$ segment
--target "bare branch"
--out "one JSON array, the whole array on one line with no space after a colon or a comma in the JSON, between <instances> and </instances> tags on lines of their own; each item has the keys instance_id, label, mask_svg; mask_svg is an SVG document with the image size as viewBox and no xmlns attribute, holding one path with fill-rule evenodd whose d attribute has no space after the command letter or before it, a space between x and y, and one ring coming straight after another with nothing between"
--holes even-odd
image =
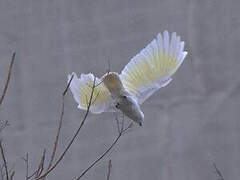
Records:
<instances>
[{"instance_id":1,"label":"bare branch","mask_svg":"<svg viewBox=\"0 0 240 180\"><path fill-rule=\"evenodd\" d=\"M112 167L111 159L110 158L108 165L108 171L107 176L107 180L110 180L111 169Z\"/></svg>"},{"instance_id":2,"label":"bare branch","mask_svg":"<svg viewBox=\"0 0 240 180\"><path fill-rule=\"evenodd\" d=\"M3 160L5 171L6 179L9 180L9 175L7 163L4 152L3 146L1 140L0 142L0 147L1 153Z\"/></svg>"},{"instance_id":3,"label":"bare branch","mask_svg":"<svg viewBox=\"0 0 240 180\"><path fill-rule=\"evenodd\" d=\"M212 164L214 168L215 173L218 177L218 180L225 180L221 172L217 167L215 163L216 162L212 162Z\"/></svg>"},{"instance_id":4,"label":"bare branch","mask_svg":"<svg viewBox=\"0 0 240 180\"><path fill-rule=\"evenodd\" d=\"M29 175L27 179L31 179L35 174L36 176L37 170L35 170L30 176Z\"/></svg>"},{"instance_id":5,"label":"bare branch","mask_svg":"<svg viewBox=\"0 0 240 180\"><path fill-rule=\"evenodd\" d=\"M108 69L106 70L107 76L110 72L110 60L108 60ZM101 84L103 83L103 78L99 83L94 86L97 87Z\"/></svg>"},{"instance_id":6,"label":"bare branch","mask_svg":"<svg viewBox=\"0 0 240 180\"><path fill-rule=\"evenodd\" d=\"M95 103L101 91L98 91L97 94L93 100L91 104L91 105Z\"/></svg>"},{"instance_id":7,"label":"bare branch","mask_svg":"<svg viewBox=\"0 0 240 180\"><path fill-rule=\"evenodd\" d=\"M75 179L78 180L80 179L92 168L101 160L105 157L108 153L117 143L121 137L121 136L125 134L129 128L131 128L132 125L131 124L126 128L124 128L124 116L123 114L121 125L120 132L118 128L118 135L113 142L105 151L105 152L89 165L88 168L85 169L80 176ZM118 126L119 129L119 121L117 117L116 119Z\"/></svg>"},{"instance_id":8,"label":"bare branch","mask_svg":"<svg viewBox=\"0 0 240 180\"><path fill-rule=\"evenodd\" d=\"M96 77L94 77L94 81L92 87L92 89L90 97L87 108L87 110L84 117L79 126L73 137L71 139L69 143L58 159L51 167L49 170L48 170L42 175L35 180L39 180L43 178L56 168L57 166L61 161L64 157L67 152L75 140L83 126L86 120L89 113L91 104L93 97L94 90L96 86L95 85L96 81Z\"/></svg>"},{"instance_id":9,"label":"bare branch","mask_svg":"<svg viewBox=\"0 0 240 180\"><path fill-rule=\"evenodd\" d=\"M0 134L4 128L5 129L7 126L11 125L7 122L9 121L1 120L0 121Z\"/></svg>"},{"instance_id":10,"label":"bare branch","mask_svg":"<svg viewBox=\"0 0 240 180\"><path fill-rule=\"evenodd\" d=\"M132 128L133 124L132 122L130 123L129 124L125 129L123 129L122 133L123 135L129 132L130 129Z\"/></svg>"},{"instance_id":11,"label":"bare branch","mask_svg":"<svg viewBox=\"0 0 240 180\"><path fill-rule=\"evenodd\" d=\"M14 52L12 56L11 61L9 67L8 73L5 85L0 99L0 105L1 107L4 98L6 94L7 90L11 75L13 63L14 63L16 53Z\"/></svg>"},{"instance_id":12,"label":"bare branch","mask_svg":"<svg viewBox=\"0 0 240 180\"><path fill-rule=\"evenodd\" d=\"M26 173L25 180L26 180L30 179L28 178L29 174L28 176L29 172L29 166L28 153L26 154L26 158L23 157L22 159L23 159L26 165Z\"/></svg>"},{"instance_id":13,"label":"bare branch","mask_svg":"<svg viewBox=\"0 0 240 180\"><path fill-rule=\"evenodd\" d=\"M10 176L10 180L13 180L14 174L15 176L15 171L13 171Z\"/></svg>"},{"instance_id":14,"label":"bare branch","mask_svg":"<svg viewBox=\"0 0 240 180\"><path fill-rule=\"evenodd\" d=\"M93 167L102 159L106 156L106 155L115 145L118 141L122 135L123 134L119 133L115 140L113 142L105 152L99 157L89 165L89 167L84 170L80 176L75 179L78 180L80 179Z\"/></svg>"},{"instance_id":15,"label":"bare branch","mask_svg":"<svg viewBox=\"0 0 240 180\"><path fill-rule=\"evenodd\" d=\"M125 118L124 117L124 113L122 113L122 117L121 128L121 134L123 132L124 128L124 122Z\"/></svg>"},{"instance_id":16,"label":"bare branch","mask_svg":"<svg viewBox=\"0 0 240 180\"><path fill-rule=\"evenodd\" d=\"M4 174L3 173L4 167L4 163L0 168L0 175L2 180L4 179Z\"/></svg>"},{"instance_id":17,"label":"bare branch","mask_svg":"<svg viewBox=\"0 0 240 180\"><path fill-rule=\"evenodd\" d=\"M116 114L115 121L116 119L117 129L118 133L120 133L120 123L118 117L118 112L116 110Z\"/></svg>"},{"instance_id":18,"label":"bare branch","mask_svg":"<svg viewBox=\"0 0 240 180\"><path fill-rule=\"evenodd\" d=\"M22 161L23 159L26 164L26 171L25 180L31 179L33 176L37 174L38 169L34 171L30 176L29 173L29 156L27 152L26 157L27 158L22 157Z\"/></svg>"},{"instance_id":19,"label":"bare branch","mask_svg":"<svg viewBox=\"0 0 240 180\"><path fill-rule=\"evenodd\" d=\"M108 65L107 74L109 74L111 70L110 60L108 60Z\"/></svg>"},{"instance_id":20,"label":"bare branch","mask_svg":"<svg viewBox=\"0 0 240 180\"><path fill-rule=\"evenodd\" d=\"M38 177L42 174L44 168L44 164L45 160L46 150L44 149L41 160L38 167L37 172L35 177L37 178Z\"/></svg>"},{"instance_id":21,"label":"bare branch","mask_svg":"<svg viewBox=\"0 0 240 180\"><path fill-rule=\"evenodd\" d=\"M72 74L70 79L67 85L67 86L64 91L62 95L63 96L65 96L68 90L71 83L73 79L73 76L75 75Z\"/></svg>"},{"instance_id":22,"label":"bare branch","mask_svg":"<svg viewBox=\"0 0 240 180\"><path fill-rule=\"evenodd\" d=\"M56 137L54 143L54 145L51 157L47 170L48 171L51 167L55 157L57 147L59 139L59 137L62 125L64 112L64 99L66 94L73 79L73 75L72 73L70 80L67 85L67 86L62 94L62 106L61 110L60 119L58 125L58 127Z\"/></svg>"},{"instance_id":23,"label":"bare branch","mask_svg":"<svg viewBox=\"0 0 240 180\"><path fill-rule=\"evenodd\" d=\"M16 53L14 52L12 56L11 61L9 67L7 78L5 84L0 100L0 106L1 106L3 101L6 94L10 79L13 65L15 58ZM5 171L5 175L7 180L9 180L9 175L7 163L6 158L4 152L3 145L0 139L0 147L1 153L3 160ZM0 133L6 126L10 125L8 123L8 121L3 122L3 120L0 124ZM10 177L12 179L14 175L14 170L12 174ZM2 174L1 172L1 176L3 176Z\"/></svg>"}]
</instances>

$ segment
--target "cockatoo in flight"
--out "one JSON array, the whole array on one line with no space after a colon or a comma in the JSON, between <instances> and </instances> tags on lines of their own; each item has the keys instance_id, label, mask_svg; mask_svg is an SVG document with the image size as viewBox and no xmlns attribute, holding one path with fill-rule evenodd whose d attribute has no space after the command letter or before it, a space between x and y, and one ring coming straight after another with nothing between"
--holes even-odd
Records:
<instances>
[{"instance_id":1,"label":"cockatoo in flight","mask_svg":"<svg viewBox=\"0 0 240 180\"><path fill-rule=\"evenodd\" d=\"M184 50L184 41L181 41L175 32L170 35L166 30L163 34L159 33L156 38L143 49L140 53L133 57L119 75L117 72L109 72L102 76L100 79L96 77L91 73L87 74L81 74L79 79L74 72L70 88L75 100L78 104L79 109L87 110L89 100L91 95L93 82L95 77L95 83L98 84L94 89L92 98L92 102L89 111L96 114L104 112L112 112L116 111L116 108L122 111L127 116L141 126L143 122L144 115L140 108L140 105L157 90L167 85L171 82L173 75L182 63L187 54ZM70 74L67 78L70 79Z\"/></svg>"}]
</instances>

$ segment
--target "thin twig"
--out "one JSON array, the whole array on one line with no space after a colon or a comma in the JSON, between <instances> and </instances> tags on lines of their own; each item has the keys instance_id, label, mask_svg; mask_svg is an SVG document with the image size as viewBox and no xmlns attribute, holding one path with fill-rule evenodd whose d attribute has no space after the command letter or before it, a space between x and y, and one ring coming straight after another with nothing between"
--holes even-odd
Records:
<instances>
[{"instance_id":1,"label":"thin twig","mask_svg":"<svg viewBox=\"0 0 240 180\"><path fill-rule=\"evenodd\" d=\"M108 60L108 69L106 71L107 76L110 73L110 60ZM99 85L103 83L103 80L104 78L100 82L95 85L95 87L98 87ZM105 76L104 76L105 77Z\"/></svg>"},{"instance_id":2,"label":"thin twig","mask_svg":"<svg viewBox=\"0 0 240 180\"><path fill-rule=\"evenodd\" d=\"M116 119L117 129L118 133L120 133L120 125L118 117L118 112L116 110L116 114L115 121Z\"/></svg>"},{"instance_id":3,"label":"thin twig","mask_svg":"<svg viewBox=\"0 0 240 180\"><path fill-rule=\"evenodd\" d=\"M215 172L218 177L218 180L225 180L221 172L217 167L215 163L216 162L212 162Z\"/></svg>"},{"instance_id":4,"label":"thin twig","mask_svg":"<svg viewBox=\"0 0 240 180\"><path fill-rule=\"evenodd\" d=\"M55 157L57 147L59 139L59 137L62 125L64 112L64 99L68 89L69 89L69 87L73 79L73 75L74 76L72 73L70 80L67 85L63 93L62 94L62 105L60 117L59 121L58 126L56 137L54 143L54 145L51 157L47 170L48 171L51 167Z\"/></svg>"},{"instance_id":5,"label":"thin twig","mask_svg":"<svg viewBox=\"0 0 240 180\"><path fill-rule=\"evenodd\" d=\"M110 158L108 165L108 171L107 176L107 180L110 180L110 177L112 165L111 159Z\"/></svg>"},{"instance_id":6,"label":"thin twig","mask_svg":"<svg viewBox=\"0 0 240 180\"><path fill-rule=\"evenodd\" d=\"M122 124L121 128L121 132L125 131L124 130L124 123L125 117L123 112L122 115L122 121L121 126Z\"/></svg>"},{"instance_id":7,"label":"thin twig","mask_svg":"<svg viewBox=\"0 0 240 180\"><path fill-rule=\"evenodd\" d=\"M129 129L131 129L133 125L133 123L131 123L126 127L128 128L123 129L122 134L123 135L129 132Z\"/></svg>"},{"instance_id":8,"label":"thin twig","mask_svg":"<svg viewBox=\"0 0 240 180\"><path fill-rule=\"evenodd\" d=\"M38 169L36 169L30 176L29 173L29 160L28 156L29 157L27 152L26 157L27 158L22 157L22 160L24 160L26 164L26 173L25 180L31 179L34 175L36 175L38 171Z\"/></svg>"},{"instance_id":9,"label":"thin twig","mask_svg":"<svg viewBox=\"0 0 240 180\"><path fill-rule=\"evenodd\" d=\"M78 135L84 124L86 120L89 113L92 100L95 87L97 86L95 86L96 80L95 76L94 79L91 93L87 108L87 110L83 119L80 124L80 125L72 138L66 148L62 153L58 159L55 163L56 164L53 164L51 168L48 170L42 175L35 180L39 180L41 179L47 175L53 170L54 170L64 157L67 152L71 146Z\"/></svg>"},{"instance_id":10,"label":"thin twig","mask_svg":"<svg viewBox=\"0 0 240 180\"><path fill-rule=\"evenodd\" d=\"M80 179L92 168L101 160L105 157L108 153L117 143L121 137L121 136L125 134L130 127L131 129L131 124L126 127L128 128L124 128L124 117L123 115L122 121L122 125L120 131L119 130L118 135L113 142L109 147L109 148L106 149L105 152L89 165L88 168L85 169L80 176L75 179L78 180ZM119 121L116 117L117 121L118 127L120 126L119 123Z\"/></svg>"},{"instance_id":11,"label":"thin twig","mask_svg":"<svg viewBox=\"0 0 240 180\"><path fill-rule=\"evenodd\" d=\"M14 171L15 174L14 168L14 164L10 169L8 166L9 177L10 175L10 180L11 180L11 176Z\"/></svg>"},{"instance_id":12,"label":"thin twig","mask_svg":"<svg viewBox=\"0 0 240 180\"><path fill-rule=\"evenodd\" d=\"M36 176L37 170L35 170L30 176L29 175L27 179L31 179L35 174Z\"/></svg>"},{"instance_id":13,"label":"thin twig","mask_svg":"<svg viewBox=\"0 0 240 180\"><path fill-rule=\"evenodd\" d=\"M5 129L8 125L9 127L9 124L7 120L6 121L2 120L0 120L0 134L4 128Z\"/></svg>"},{"instance_id":14,"label":"thin twig","mask_svg":"<svg viewBox=\"0 0 240 180\"><path fill-rule=\"evenodd\" d=\"M0 175L2 180L4 179L3 168L4 170L4 163L0 168Z\"/></svg>"},{"instance_id":15,"label":"thin twig","mask_svg":"<svg viewBox=\"0 0 240 180\"><path fill-rule=\"evenodd\" d=\"M25 180L26 180L30 179L28 178L29 174L28 176L29 172L29 166L28 153L26 154L26 158L22 157L24 158L22 158L26 164L26 173Z\"/></svg>"},{"instance_id":16,"label":"thin twig","mask_svg":"<svg viewBox=\"0 0 240 180\"><path fill-rule=\"evenodd\" d=\"M13 171L10 176L10 180L13 180L14 174L15 176L15 171Z\"/></svg>"},{"instance_id":17,"label":"thin twig","mask_svg":"<svg viewBox=\"0 0 240 180\"><path fill-rule=\"evenodd\" d=\"M9 180L9 176L7 162L5 156L4 151L1 140L0 142L0 146L1 154L3 159L5 171L6 179Z\"/></svg>"},{"instance_id":18,"label":"thin twig","mask_svg":"<svg viewBox=\"0 0 240 180\"><path fill-rule=\"evenodd\" d=\"M62 96L65 96L69 88L74 76L74 74L72 74L70 79L67 85L67 86L62 94Z\"/></svg>"},{"instance_id":19,"label":"thin twig","mask_svg":"<svg viewBox=\"0 0 240 180\"><path fill-rule=\"evenodd\" d=\"M108 60L108 65L107 74L109 74L111 70L110 60Z\"/></svg>"},{"instance_id":20,"label":"thin twig","mask_svg":"<svg viewBox=\"0 0 240 180\"><path fill-rule=\"evenodd\" d=\"M80 179L93 167L102 159L103 159L108 152L113 148L118 141L122 135L120 132L118 135L109 148L99 157L89 165L89 167L84 170L80 176L75 179L78 180Z\"/></svg>"},{"instance_id":21,"label":"thin twig","mask_svg":"<svg viewBox=\"0 0 240 180\"><path fill-rule=\"evenodd\" d=\"M98 91L97 94L91 104L91 105L95 103L101 91Z\"/></svg>"},{"instance_id":22,"label":"thin twig","mask_svg":"<svg viewBox=\"0 0 240 180\"><path fill-rule=\"evenodd\" d=\"M9 67L8 73L5 85L0 99L0 105L1 107L4 98L6 94L7 90L11 75L13 63L14 63L16 53L14 52L12 56L11 61Z\"/></svg>"},{"instance_id":23,"label":"thin twig","mask_svg":"<svg viewBox=\"0 0 240 180\"><path fill-rule=\"evenodd\" d=\"M14 52L12 56L8 71L8 73L5 85L0 99L0 106L1 106L3 101L6 94L10 79L13 65L15 58L16 53ZM1 153L3 160L5 171L5 175L7 180L9 180L9 175L7 163L6 158L4 152L3 146L1 140L0 141L0 147ZM8 121L5 121L5 125L4 123L2 127L1 125L0 131L1 131L8 125ZM12 174L11 172L10 180L12 180L15 173L14 170Z\"/></svg>"},{"instance_id":24,"label":"thin twig","mask_svg":"<svg viewBox=\"0 0 240 180\"><path fill-rule=\"evenodd\" d=\"M35 177L37 178L38 177L42 174L44 168L44 164L45 160L46 150L44 149L41 160L39 164L37 172Z\"/></svg>"}]
</instances>

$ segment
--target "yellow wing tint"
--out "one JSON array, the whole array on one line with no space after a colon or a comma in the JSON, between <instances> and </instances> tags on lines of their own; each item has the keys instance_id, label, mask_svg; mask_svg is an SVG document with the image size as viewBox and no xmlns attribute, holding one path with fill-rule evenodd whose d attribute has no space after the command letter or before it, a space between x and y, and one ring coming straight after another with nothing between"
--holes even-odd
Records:
<instances>
[{"instance_id":1,"label":"yellow wing tint","mask_svg":"<svg viewBox=\"0 0 240 180\"><path fill-rule=\"evenodd\" d=\"M92 87L94 83L94 75L90 73L91 74L81 74L80 78L79 79L75 73L73 73L74 76L72 81L70 85L70 88L75 100L78 104L78 108L86 110L87 109L90 98L91 97ZM97 85L94 89L93 95L91 103L90 110L93 113L99 113L107 111L112 111L112 100L109 93L107 88L104 85L99 78L96 78L96 80L95 84ZM71 77L69 74L68 79Z\"/></svg>"},{"instance_id":2,"label":"yellow wing tint","mask_svg":"<svg viewBox=\"0 0 240 180\"><path fill-rule=\"evenodd\" d=\"M171 81L171 77L176 71L183 61L188 52L183 51L184 47L184 42L180 41L180 37L175 34L177 33L172 33L171 37L169 37L169 32L165 31L162 36L160 33L157 35L157 39L155 39L145 48L141 52L131 59L121 73L121 79L124 86L131 94L135 96L139 104L143 103L147 98L160 88L165 86Z\"/></svg>"}]
</instances>

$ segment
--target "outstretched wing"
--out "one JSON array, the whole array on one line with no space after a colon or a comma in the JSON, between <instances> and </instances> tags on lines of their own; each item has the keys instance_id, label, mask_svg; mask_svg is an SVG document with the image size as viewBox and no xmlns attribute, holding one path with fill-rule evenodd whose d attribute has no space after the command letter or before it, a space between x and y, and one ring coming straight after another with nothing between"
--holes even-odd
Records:
<instances>
[{"instance_id":1,"label":"outstretched wing","mask_svg":"<svg viewBox=\"0 0 240 180\"><path fill-rule=\"evenodd\" d=\"M167 85L171 81L171 77L176 71L179 67L188 53L182 49L184 49L184 41L181 41L179 36L177 36L175 32L171 34L171 37L169 37L169 32L165 31L162 36L160 33L157 35L157 39L155 39L145 48L141 52L131 59L121 73L120 77L124 86L131 94L135 96L139 104L141 104L158 89Z\"/></svg>"},{"instance_id":2,"label":"outstretched wing","mask_svg":"<svg viewBox=\"0 0 240 180\"><path fill-rule=\"evenodd\" d=\"M75 73L73 73L73 79L70 85L70 89L73 95L75 100L78 104L78 108L82 109L87 110L87 109L90 99L94 82L94 75L90 73L91 74L81 74L80 78L79 79ZM95 83L96 87L94 89L90 108L90 112L95 113L100 113L109 111L113 111L113 103L109 93L107 89L104 85L99 78L96 77ZM67 80L70 80L71 75L69 75Z\"/></svg>"}]
</instances>

